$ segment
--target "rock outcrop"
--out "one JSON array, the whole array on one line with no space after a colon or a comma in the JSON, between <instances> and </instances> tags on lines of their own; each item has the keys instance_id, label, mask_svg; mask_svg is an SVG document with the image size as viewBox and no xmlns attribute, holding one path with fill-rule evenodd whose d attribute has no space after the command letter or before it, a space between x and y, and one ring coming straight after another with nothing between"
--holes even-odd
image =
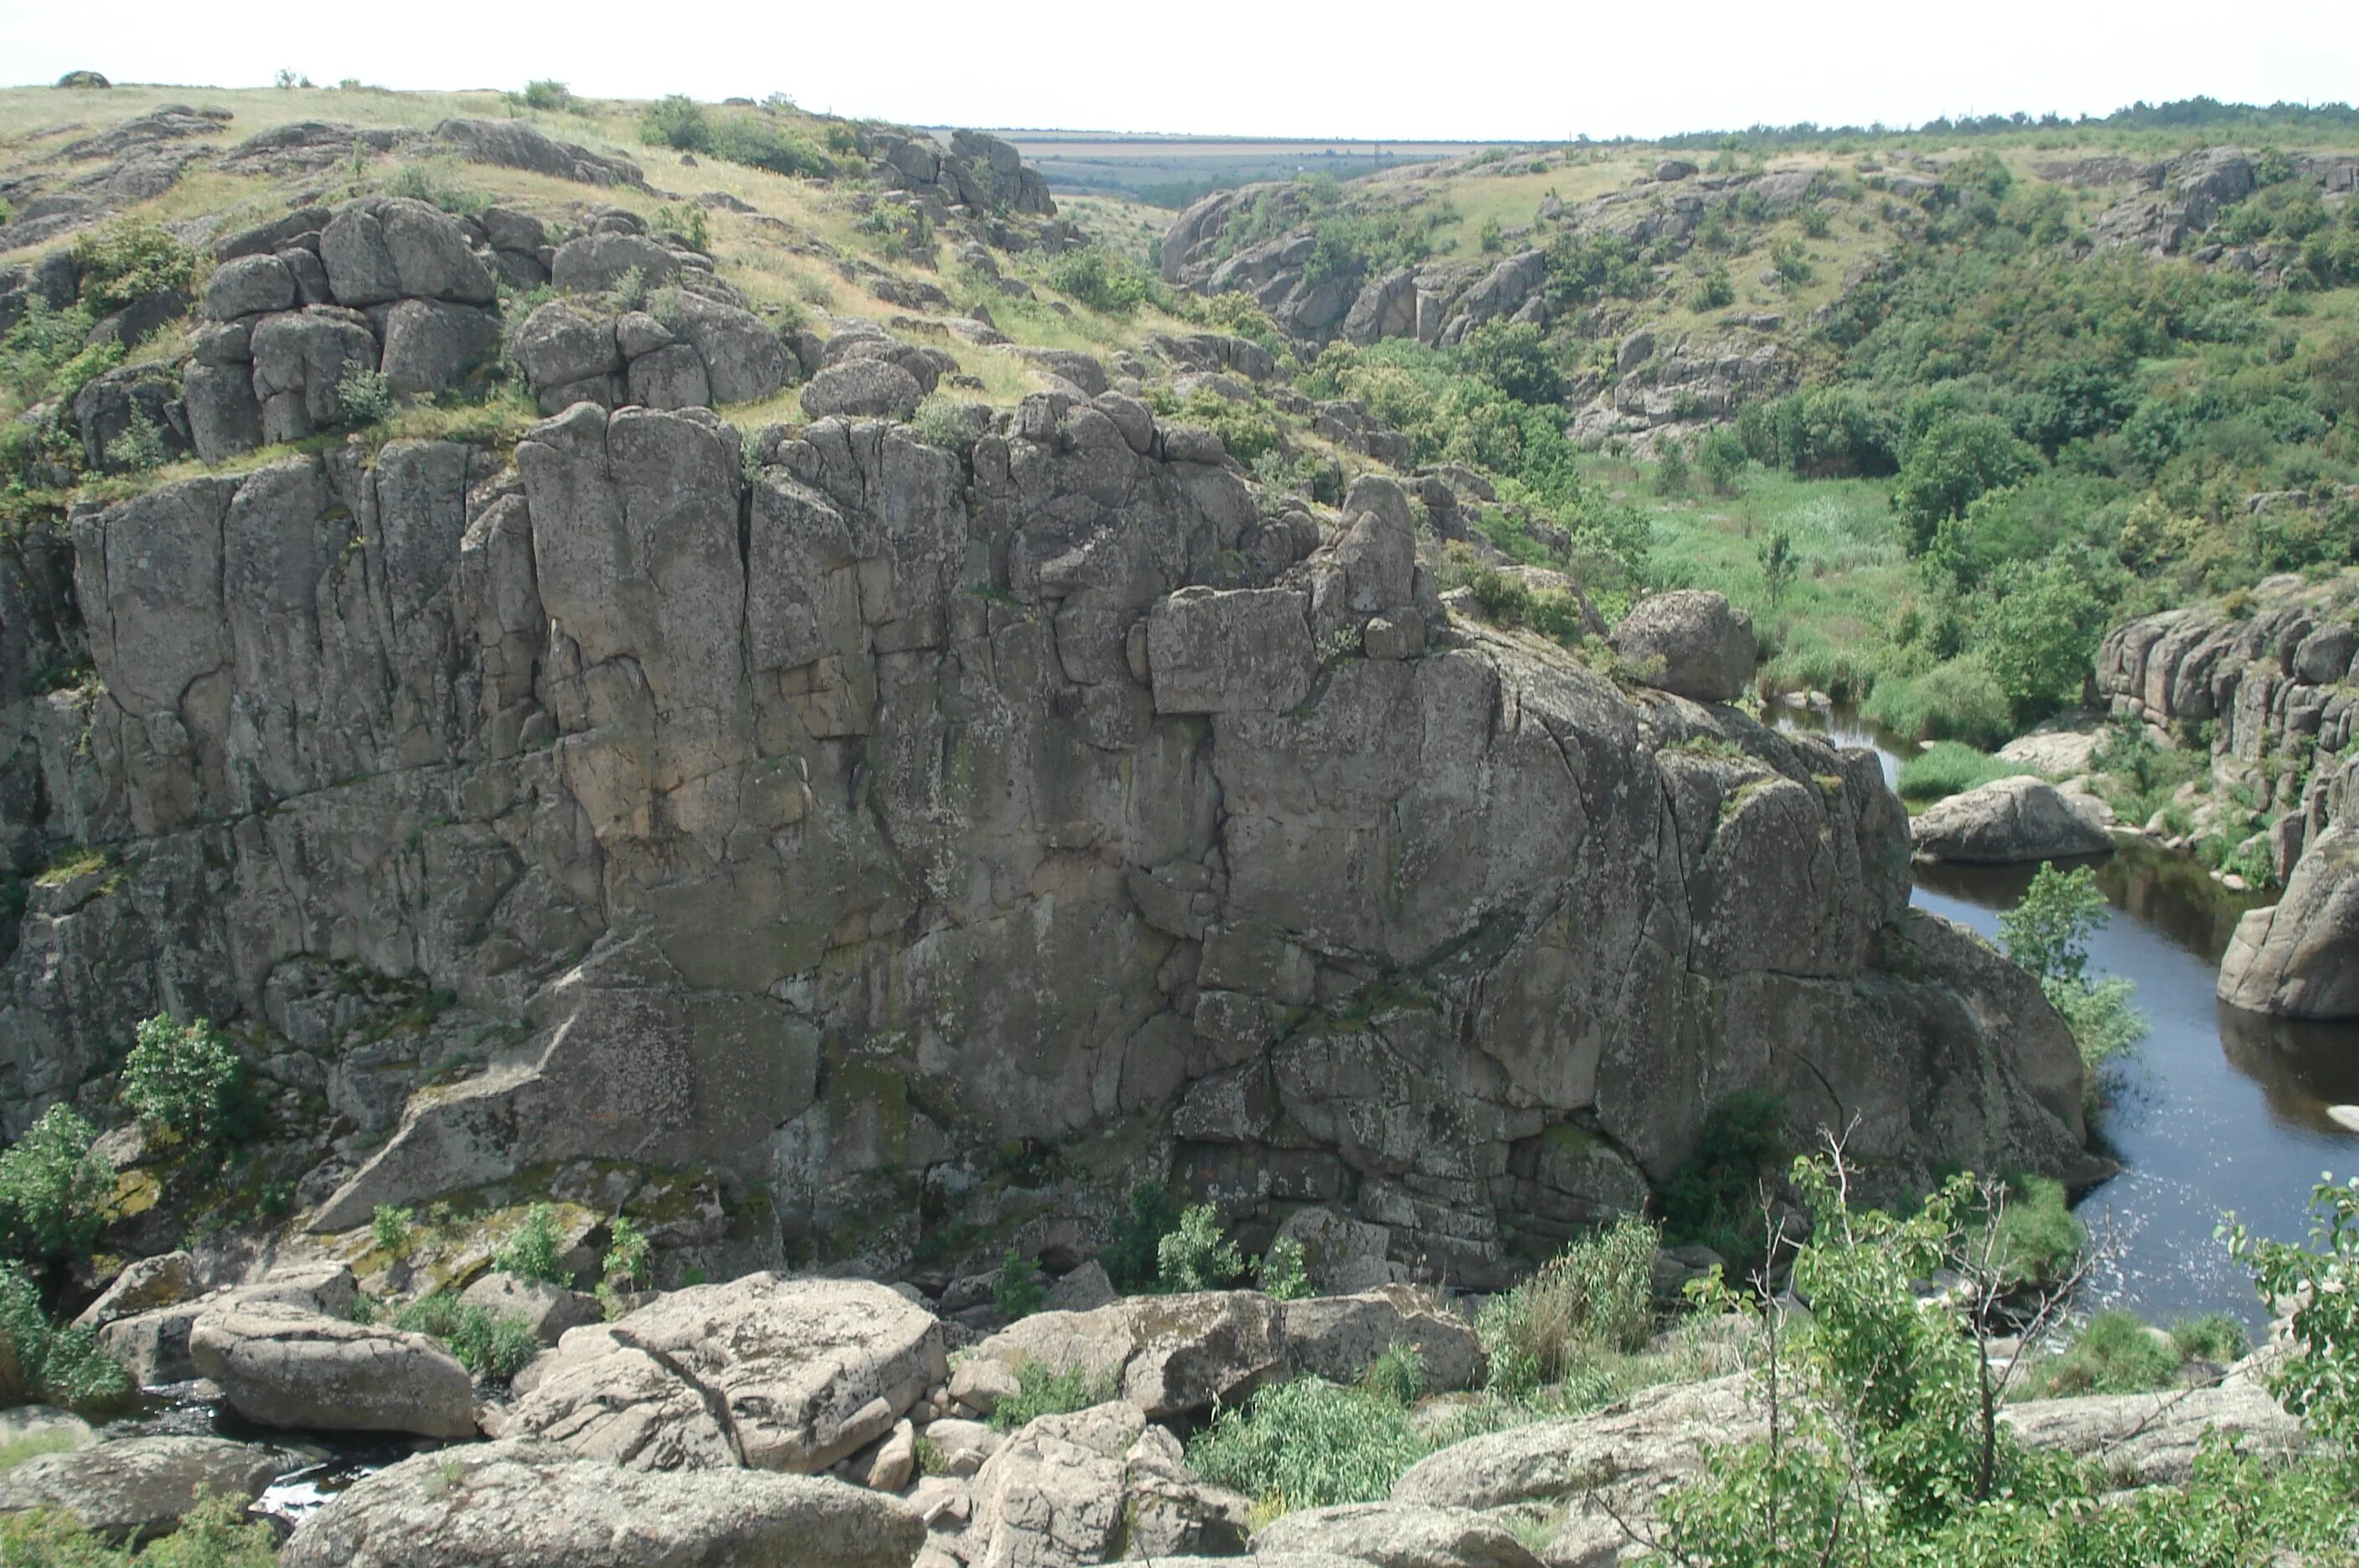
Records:
<instances>
[{"instance_id":1,"label":"rock outcrop","mask_svg":"<svg viewBox=\"0 0 2359 1568\"><path fill-rule=\"evenodd\" d=\"M212 1437L161 1435L123 1439L66 1452L34 1454L0 1475L0 1512L46 1507L64 1510L94 1534L111 1542L147 1541L172 1531L198 1500L209 1495L250 1501L299 1461L285 1452Z\"/></svg>"},{"instance_id":2,"label":"rock outcrop","mask_svg":"<svg viewBox=\"0 0 2359 1568\"><path fill-rule=\"evenodd\" d=\"M580 1458L549 1445L500 1442L419 1455L367 1476L304 1519L278 1555L283 1568L448 1568L495 1562L514 1568L671 1568L677 1564L827 1563L832 1568L908 1568L925 1541L925 1523L897 1499L825 1478L775 1475L646 1474Z\"/></svg>"},{"instance_id":3,"label":"rock outcrop","mask_svg":"<svg viewBox=\"0 0 2359 1568\"><path fill-rule=\"evenodd\" d=\"M1749 615L1715 591L1683 590L1650 596L1636 604L1612 633L1613 648L1638 669L1639 678L1659 688L1701 702L1729 702L1740 695L1749 682L1760 653Z\"/></svg>"},{"instance_id":4,"label":"rock outcrop","mask_svg":"<svg viewBox=\"0 0 2359 1568\"><path fill-rule=\"evenodd\" d=\"M1995 865L2053 860L2109 854L2113 838L2100 822L2045 780L2026 774L1995 780L1935 802L1911 822L1916 855L1927 859L1961 864Z\"/></svg>"},{"instance_id":5,"label":"rock outcrop","mask_svg":"<svg viewBox=\"0 0 2359 1568\"><path fill-rule=\"evenodd\" d=\"M190 1336L190 1356L198 1371L219 1386L226 1401L249 1421L278 1429L400 1432L441 1439L471 1438L476 1433L473 1380L463 1366L437 1342L423 1334L334 1319L283 1304L257 1302L211 1312L198 1319Z\"/></svg>"},{"instance_id":6,"label":"rock outcrop","mask_svg":"<svg viewBox=\"0 0 2359 1568\"><path fill-rule=\"evenodd\" d=\"M0 825L19 865L98 845L104 873L34 885L0 981L0 1099L12 1127L111 1070L136 1019L165 1007L238 1023L266 1080L320 1095L350 1127L303 1191L320 1229L572 1161L690 1165L712 1171L736 1223L799 1256L906 1269L922 1236L1010 1232L1052 1191L1079 1215L1081 1261L1136 1180L1168 1178L1275 1219L1311 1203L1384 1232L1386 1256L1476 1283L1642 1197L1686 1157L1712 1100L1747 1087L1784 1093L1795 1137L1858 1119L1854 1155L1901 1181L1940 1164L2056 1170L2080 1141L2078 1062L2060 1020L1969 936L1908 911L1908 831L1873 759L1610 679L1533 638L1452 620L1439 602L1399 487L1365 477L1334 515L1267 517L1224 454L1122 395L1037 394L950 450L897 425L836 419L741 433L708 411L571 407L502 458L448 441L302 455L82 509L0 625L25 643L0 705ZM459 1069L429 1086L422 1063L340 1067L367 1012L351 976L434 1002ZM396 287L476 288L459 255L355 209L355 248ZM341 305L262 315L341 334ZM42 691L31 672L88 661L94 681Z\"/></svg>"},{"instance_id":7,"label":"rock outcrop","mask_svg":"<svg viewBox=\"0 0 2359 1568\"><path fill-rule=\"evenodd\" d=\"M2350 748L2359 713L2358 583L2347 572L2317 583L2291 575L2267 579L2237 603L2205 603L2127 622L2108 634L2098 654L2096 683L2118 717L2142 722L2165 744L2198 745L2208 729L2212 765L2209 789L2180 795L2197 832L2235 822L2234 853L2264 857L2286 889L2278 905L2245 914L2222 963L2221 999L2248 1010L2306 1019L2359 1017L2359 989L2348 979L2359 922L2359 889L2350 836L2359 817L2359 764ZM2261 802L2263 822L2246 833L2251 819L2224 802L2237 794ZM2309 505L2312 496L2256 496L2255 506Z\"/></svg>"},{"instance_id":8,"label":"rock outcrop","mask_svg":"<svg viewBox=\"0 0 2359 1568\"><path fill-rule=\"evenodd\" d=\"M565 1334L557 1352L528 1367L529 1386L503 1419L502 1436L558 1442L576 1453L643 1471L738 1466L815 1473L886 1435L919 1399L948 1377L940 1326L929 1312L880 1284L860 1280L785 1279L759 1272L730 1283L680 1290L610 1324L576 1328Z\"/></svg>"}]
</instances>

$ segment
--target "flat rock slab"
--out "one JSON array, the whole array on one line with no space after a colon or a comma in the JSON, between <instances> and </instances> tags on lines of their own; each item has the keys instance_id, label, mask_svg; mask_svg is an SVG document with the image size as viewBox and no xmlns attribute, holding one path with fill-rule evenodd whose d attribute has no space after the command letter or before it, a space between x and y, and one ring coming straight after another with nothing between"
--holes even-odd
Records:
<instances>
[{"instance_id":1,"label":"flat rock slab","mask_svg":"<svg viewBox=\"0 0 2359 1568\"><path fill-rule=\"evenodd\" d=\"M500 1442L416 1456L367 1477L303 1521L279 1554L282 1568L766 1568L806 1563L832 1568L906 1568L925 1543L926 1527L917 1511L898 1500L822 1477L694 1472L651 1474L625 1470L549 1445Z\"/></svg>"},{"instance_id":2,"label":"flat rock slab","mask_svg":"<svg viewBox=\"0 0 2359 1568\"><path fill-rule=\"evenodd\" d=\"M1936 802L1912 822L1912 838L1918 857L1961 864L2008 864L2107 854L2113 849L2112 837L2093 816L2043 780L2027 775L2002 779Z\"/></svg>"},{"instance_id":3,"label":"flat rock slab","mask_svg":"<svg viewBox=\"0 0 2359 1568\"><path fill-rule=\"evenodd\" d=\"M504 1421L503 1435L560 1442L575 1452L644 1469L743 1466L804 1473L819 1471L885 1435L922 1395L949 1376L940 1326L932 1314L882 1284L853 1279L788 1279L761 1272L734 1281L676 1291L610 1324L572 1330Z\"/></svg>"},{"instance_id":4,"label":"flat rock slab","mask_svg":"<svg viewBox=\"0 0 2359 1568\"><path fill-rule=\"evenodd\" d=\"M89 1530L110 1541L150 1539L175 1530L203 1492L251 1500L299 1461L282 1451L209 1437L149 1436L101 1443L73 1451L36 1455L0 1476L0 1512L46 1507L70 1512Z\"/></svg>"},{"instance_id":5,"label":"flat rock slab","mask_svg":"<svg viewBox=\"0 0 2359 1568\"><path fill-rule=\"evenodd\" d=\"M237 1306L200 1319L190 1333L190 1352L200 1373L218 1384L238 1413L263 1425L287 1429L404 1432L439 1438L472 1438L476 1434L473 1379L462 1365L438 1343L422 1334L336 1319L276 1302Z\"/></svg>"},{"instance_id":6,"label":"flat rock slab","mask_svg":"<svg viewBox=\"0 0 2359 1568\"><path fill-rule=\"evenodd\" d=\"M1502 1523L1469 1509L1389 1503L1340 1505L1285 1516L1264 1527L1255 1537L1256 1563L1282 1552L1321 1552L1362 1561L1383 1568L1540 1568L1539 1560Z\"/></svg>"}]
</instances>

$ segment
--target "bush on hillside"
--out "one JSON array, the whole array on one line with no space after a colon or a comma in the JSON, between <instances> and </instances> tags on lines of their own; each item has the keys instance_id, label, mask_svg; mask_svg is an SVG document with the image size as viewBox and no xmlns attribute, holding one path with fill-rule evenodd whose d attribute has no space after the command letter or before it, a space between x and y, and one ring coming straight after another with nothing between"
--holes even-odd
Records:
<instances>
[{"instance_id":1,"label":"bush on hillside","mask_svg":"<svg viewBox=\"0 0 2359 1568\"><path fill-rule=\"evenodd\" d=\"M1041 1416L1074 1412L1114 1398L1115 1385L1110 1377L1093 1376L1079 1366L1058 1371L1028 1360L1017 1367L1018 1393L1001 1400L993 1412L988 1424L1000 1432L1013 1432Z\"/></svg>"},{"instance_id":2,"label":"bush on hillside","mask_svg":"<svg viewBox=\"0 0 2359 1568\"><path fill-rule=\"evenodd\" d=\"M1235 1244L1227 1239L1216 1207L1208 1203L1185 1209L1175 1230L1160 1238L1158 1250L1159 1286L1167 1291L1182 1292L1224 1290L1235 1284L1245 1273L1245 1264Z\"/></svg>"},{"instance_id":3,"label":"bush on hillside","mask_svg":"<svg viewBox=\"0 0 2359 1568\"><path fill-rule=\"evenodd\" d=\"M1063 251L1051 261L1045 278L1049 287L1090 308L1110 313L1128 313L1149 298L1154 283L1146 274L1098 244Z\"/></svg>"},{"instance_id":4,"label":"bush on hillside","mask_svg":"<svg viewBox=\"0 0 2359 1568\"><path fill-rule=\"evenodd\" d=\"M1220 1410L1188 1446L1189 1465L1207 1482L1243 1493L1271 1514L1386 1498L1402 1474L1428 1452L1403 1403L1383 1392L1343 1388L1309 1377L1261 1388L1243 1408Z\"/></svg>"},{"instance_id":5,"label":"bush on hillside","mask_svg":"<svg viewBox=\"0 0 2359 1568\"><path fill-rule=\"evenodd\" d=\"M0 1156L0 1255L34 1269L88 1257L104 1221L105 1210L117 1177L104 1158L93 1152L96 1130L66 1105L53 1105Z\"/></svg>"},{"instance_id":6,"label":"bush on hillside","mask_svg":"<svg viewBox=\"0 0 2359 1568\"><path fill-rule=\"evenodd\" d=\"M1485 1301L1475 1326L1488 1360L1491 1387L1513 1397L1560 1380L1583 1361L1605 1352L1629 1352L1643 1346L1652 1327L1652 1270L1658 1237L1653 1225L1635 1216L1573 1243L1527 1279Z\"/></svg>"},{"instance_id":7,"label":"bush on hillside","mask_svg":"<svg viewBox=\"0 0 2359 1568\"><path fill-rule=\"evenodd\" d=\"M259 1111L244 1062L227 1039L207 1019L199 1017L183 1023L161 1013L138 1023L136 1041L123 1068L119 1094L147 1129L197 1150L215 1153L257 1131Z\"/></svg>"},{"instance_id":8,"label":"bush on hillside","mask_svg":"<svg viewBox=\"0 0 2359 1568\"><path fill-rule=\"evenodd\" d=\"M96 1418L120 1413L136 1397L137 1389L126 1369L99 1346L94 1331L85 1328L55 1326L44 1313L39 1288L20 1267L0 1263L0 1407L40 1401Z\"/></svg>"},{"instance_id":9,"label":"bush on hillside","mask_svg":"<svg viewBox=\"0 0 2359 1568\"><path fill-rule=\"evenodd\" d=\"M494 1267L518 1278L549 1283L570 1289L573 1281L572 1272L563 1264L553 1207L548 1203L530 1204L524 1220L494 1257Z\"/></svg>"},{"instance_id":10,"label":"bush on hillside","mask_svg":"<svg viewBox=\"0 0 2359 1568\"><path fill-rule=\"evenodd\" d=\"M2140 1393L2166 1388L2175 1379L2183 1357L2171 1340L2150 1330L2132 1313L2111 1308L2094 1314L2065 1349L2033 1364L2027 1388L2035 1397Z\"/></svg>"},{"instance_id":11,"label":"bush on hillside","mask_svg":"<svg viewBox=\"0 0 2359 1568\"><path fill-rule=\"evenodd\" d=\"M1115 1224L1114 1236L1097 1258L1116 1288L1128 1293L1145 1290L1153 1287L1159 1264L1159 1249L1162 1239L1180 1225L1180 1207L1167 1187L1156 1182L1141 1182L1128 1195L1128 1214Z\"/></svg>"},{"instance_id":12,"label":"bush on hillside","mask_svg":"<svg viewBox=\"0 0 2359 1568\"><path fill-rule=\"evenodd\" d=\"M528 1321L518 1315L494 1312L462 1301L455 1294L437 1293L409 1303L396 1317L394 1325L402 1330L428 1334L443 1343L473 1376L495 1383L506 1383L544 1348Z\"/></svg>"},{"instance_id":13,"label":"bush on hillside","mask_svg":"<svg viewBox=\"0 0 2359 1568\"><path fill-rule=\"evenodd\" d=\"M1718 1252L1734 1268L1760 1260L1766 1243L1757 1195L1762 1182L1774 1165L1790 1155L1778 1136L1784 1103L1779 1095L1765 1091L1741 1091L1713 1104L1707 1111L1695 1149L1655 1195L1663 1222L1665 1241L1673 1246L1703 1245Z\"/></svg>"},{"instance_id":14,"label":"bush on hillside","mask_svg":"<svg viewBox=\"0 0 2359 1568\"><path fill-rule=\"evenodd\" d=\"M1918 552L1930 544L1939 523L1962 516L1972 502L1986 493L2018 482L2037 469L2038 456L2004 421L1989 415L1951 414L1940 417L1908 446L1894 489L1893 503Z\"/></svg>"},{"instance_id":15,"label":"bush on hillside","mask_svg":"<svg viewBox=\"0 0 2359 1568\"><path fill-rule=\"evenodd\" d=\"M1877 681L1862 705L1862 714L1872 725L1906 736L1920 738L1951 738L1980 746L2002 745L2015 731L2012 707L1978 652L1945 660L1917 675L1886 675Z\"/></svg>"}]
</instances>

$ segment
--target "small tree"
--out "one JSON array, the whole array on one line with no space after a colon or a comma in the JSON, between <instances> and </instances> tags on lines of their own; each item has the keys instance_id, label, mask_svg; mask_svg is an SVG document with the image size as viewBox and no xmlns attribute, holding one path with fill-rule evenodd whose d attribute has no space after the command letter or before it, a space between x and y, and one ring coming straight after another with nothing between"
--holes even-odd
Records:
<instances>
[{"instance_id":1,"label":"small tree","mask_svg":"<svg viewBox=\"0 0 2359 1568\"><path fill-rule=\"evenodd\" d=\"M53 1106L0 1157L0 1254L38 1269L53 1262L87 1258L104 1222L104 1206L114 1189L115 1171L92 1149L97 1134L88 1122L62 1104Z\"/></svg>"},{"instance_id":2,"label":"small tree","mask_svg":"<svg viewBox=\"0 0 2359 1568\"><path fill-rule=\"evenodd\" d=\"M1178 1228L1161 1238L1158 1249L1159 1281L1164 1289L1175 1291L1198 1291L1228 1289L1246 1271L1243 1258L1234 1243L1226 1239L1216 1208L1209 1203L1189 1207L1182 1214Z\"/></svg>"},{"instance_id":3,"label":"small tree","mask_svg":"<svg viewBox=\"0 0 2359 1568\"><path fill-rule=\"evenodd\" d=\"M1766 592L1773 606L1780 603L1796 572L1796 565L1789 531L1782 528L1776 530L1767 541L1759 547L1757 554Z\"/></svg>"},{"instance_id":4,"label":"small tree","mask_svg":"<svg viewBox=\"0 0 2359 1568\"><path fill-rule=\"evenodd\" d=\"M2307 1246L2255 1236L2230 1214L2220 1230L2234 1257L2249 1270L2264 1299L2291 1310L2292 1346L2267 1377L2272 1392L2312 1430L2351 1450L2359 1441L2359 1292L2351 1288L2359 1276L2359 1176L2338 1184L2329 1178L2313 1188L2313 1222Z\"/></svg>"},{"instance_id":5,"label":"small tree","mask_svg":"<svg viewBox=\"0 0 2359 1568\"><path fill-rule=\"evenodd\" d=\"M2010 959L2044 981L2079 983L2085 981L2089 939L2109 918L2109 909L2090 866L2063 870L2049 862L2042 865L2016 907L2000 914L2001 943Z\"/></svg>"},{"instance_id":6,"label":"small tree","mask_svg":"<svg viewBox=\"0 0 2359 1568\"><path fill-rule=\"evenodd\" d=\"M1012 1323L1039 1311L1047 1297L1047 1284L1036 1261L1012 1247L1006 1251L994 1281L994 1301L1002 1315Z\"/></svg>"},{"instance_id":7,"label":"small tree","mask_svg":"<svg viewBox=\"0 0 2359 1568\"><path fill-rule=\"evenodd\" d=\"M1725 495L1734 494L1747 461L1747 455L1742 440L1734 430L1723 427L1707 432L1697 444L1696 465L1715 494Z\"/></svg>"},{"instance_id":8,"label":"small tree","mask_svg":"<svg viewBox=\"0 0 2359 1568\"><path fill-rule=\"evenodd\" d=\"M254 1107L244 1064L225 1037L208 1020L200 1017L182 1024L166 1013L145 1019L136 1028L136 1042L123 1068L119 1095L147 1131L199 1149L219 1150L253 1131Z\"/></svg>"}]
</instances>

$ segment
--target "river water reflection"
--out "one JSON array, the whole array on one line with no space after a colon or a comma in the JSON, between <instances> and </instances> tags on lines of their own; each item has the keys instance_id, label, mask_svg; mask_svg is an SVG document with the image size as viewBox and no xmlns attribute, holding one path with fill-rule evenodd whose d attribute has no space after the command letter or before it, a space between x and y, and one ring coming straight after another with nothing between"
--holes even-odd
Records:
<instances>
[{"instance_id":1,"label":"river water reflection","mask_svg":"<svg viewBox=\"0 0 2359 1568\"><path fill-rule=\"evenodd\" d=\"M2218 959L2242 911L2264 900L2225 893L2190 857L2133 843L2097 864L2099 882L2115 913L2091 942L2092 975L2126 976L2151 1030L2095 1126L2101 1148L2124 1164L2123 1173L2084 1196L2079 1211L2107 1254L2091 1287L2098 1303L2123 1305L2155 1322L2224 1308L2257 1325L2263 1315L2248 1280L2230 1261L2214 1234L2224 1211L2233 1211L2256 1232L2292 1239L2307 1232L2309 1191L2323 1171L2359 1172L2359 1137L2327 1117L2329 1105L2359 1103L2359 1025L2290 1024L2223 1008L2213 996ZM1996 938L1998 912L2018 899L2036 867L1918 866L1914 904ZM1843 713L1779 713L1780 728L1825 732L1840 745L1874 746L1891 782L1899 768L1895 747Z\"/></svg>"}]
</instances>

